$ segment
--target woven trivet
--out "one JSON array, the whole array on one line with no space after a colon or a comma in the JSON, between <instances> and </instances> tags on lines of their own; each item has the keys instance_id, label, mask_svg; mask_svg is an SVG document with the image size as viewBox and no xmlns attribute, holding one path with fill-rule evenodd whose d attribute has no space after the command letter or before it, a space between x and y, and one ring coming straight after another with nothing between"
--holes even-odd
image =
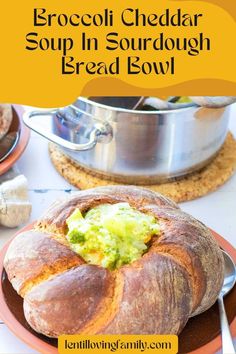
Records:
<instances>
[{"instance_id":1,"label":"woven trivet","mask_svg":"<svg viewBox=\"0 0 236 354\"><path fill-rule=\"evenodd\" d=\"M177 202L181 202L195 199L215 190L226 182L233 174L236 168L236 141L230 132L229 133L223 146L215 158L210 164L200 171L177 180L161 184L146 186L145 187L159 192ZM49 151L52 162L58 172L72 185L80 189L87 189L99 186L119 184L115 182L103 179L95 174L87 171L72 160L56 145L50 142L49 147Z\"/></svg>"}]
</instances>

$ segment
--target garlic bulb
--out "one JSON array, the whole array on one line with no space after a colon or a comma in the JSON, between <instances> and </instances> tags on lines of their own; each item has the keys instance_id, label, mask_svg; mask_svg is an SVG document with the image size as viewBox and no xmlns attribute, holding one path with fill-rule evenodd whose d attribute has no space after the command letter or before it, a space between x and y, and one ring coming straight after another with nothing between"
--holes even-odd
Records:
<instances>
[{"instance_id":1,"label":"garlic bulb","mask_svg":"<svg viewBox=\"0 0 236 354\"><path fill-rule=\"evenodd\" d=\"M27 180L22 174L10 180L5 182L0 185L0 225L8 227L16 227L24 223L29 219L31 212L31 204L28 200L27 184Z\"/></svg>"}]
</instances>

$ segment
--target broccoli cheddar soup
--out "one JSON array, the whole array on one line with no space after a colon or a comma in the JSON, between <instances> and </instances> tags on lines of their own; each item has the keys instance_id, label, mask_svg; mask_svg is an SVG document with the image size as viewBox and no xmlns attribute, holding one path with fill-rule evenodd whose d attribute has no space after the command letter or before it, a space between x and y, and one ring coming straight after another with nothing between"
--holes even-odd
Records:
<instances>
[{"instance_id":1,"label":"broccoli cheddar soup","mask_svg":"<svg viewBox=\"0 0 236 354\"><path fill-rule=\"evenodd\" d=\"M119 203L115 204L106 204L100 205L90 210L83 216L77 208L67 220L68 230L67 237L72 249L89 263L99 265L103 267L113 269L132 262L140 258L148 247L147 244L153 235L159 234L159 225L157 221L153 216L147 215L133 208L127 203Z\"/></svg>"}]
</instances>

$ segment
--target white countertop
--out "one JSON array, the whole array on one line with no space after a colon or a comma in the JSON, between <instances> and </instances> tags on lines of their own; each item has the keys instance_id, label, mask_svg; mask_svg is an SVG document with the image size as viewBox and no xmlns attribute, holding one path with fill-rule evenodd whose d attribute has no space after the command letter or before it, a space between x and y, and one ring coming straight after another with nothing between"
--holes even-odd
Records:
<instances>
[{"instance_id":1,"label":"white countertop","mask_svg":"<svg viewBox=\"0 0 236 354\"><path fill-rule=\"evenodd\" d=\"M70 185L56 172L49 159L47 142L42 138L36 134L32 133L29 144L21 159L17 162L17 166L21 172L27 177L29 184L29 194L33 207L32 213L30 221L36 220L47 207L55 200L75 191L76 189ZM181 203L181 208L200 220L216 231L232 244L236 247L236 173L228 182L213 193L193 201ZM14 336L2 322L0 318L0 354L27 354L36 352L24 344ZM13 236L16 230L5 229L0 227L0 248ZM230 123L230 129L236 137L236 105L232 111L232 115Z\"/></svg>"}]
</instances>

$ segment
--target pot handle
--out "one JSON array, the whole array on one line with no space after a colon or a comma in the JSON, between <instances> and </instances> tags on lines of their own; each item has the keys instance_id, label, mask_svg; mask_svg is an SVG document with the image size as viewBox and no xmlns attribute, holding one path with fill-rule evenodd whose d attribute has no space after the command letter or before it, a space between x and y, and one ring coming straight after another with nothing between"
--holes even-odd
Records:
<instances>
[{"instance_id":1,"label":"pot handle","mask_svg":"<svg viewBox=\"0 0 236 354\"><path fill-rule=\"evenodd\" d=\"M93 128L90 133L88 138L88 142L83 144L79 144L71 142L59 136L44 129L43 125L38 124L38 125L34 122L33 117L46 116L52 117L53 115L62 113L62 117L64 113L62 109L51 109L53 110L42 111L38 111L26 112L23 117L23 120L26 125L27 126L34 131L47 139L52 142L64 148L68 149L72 151L85 151L93 148L98 142L102 142L111 140L107 138L112 136L111 129L110 125L100 123L99 121L95 121ZM90 115L77 109L75 111L82 113L91 117Z\"/></svg>"}]
</instances>

